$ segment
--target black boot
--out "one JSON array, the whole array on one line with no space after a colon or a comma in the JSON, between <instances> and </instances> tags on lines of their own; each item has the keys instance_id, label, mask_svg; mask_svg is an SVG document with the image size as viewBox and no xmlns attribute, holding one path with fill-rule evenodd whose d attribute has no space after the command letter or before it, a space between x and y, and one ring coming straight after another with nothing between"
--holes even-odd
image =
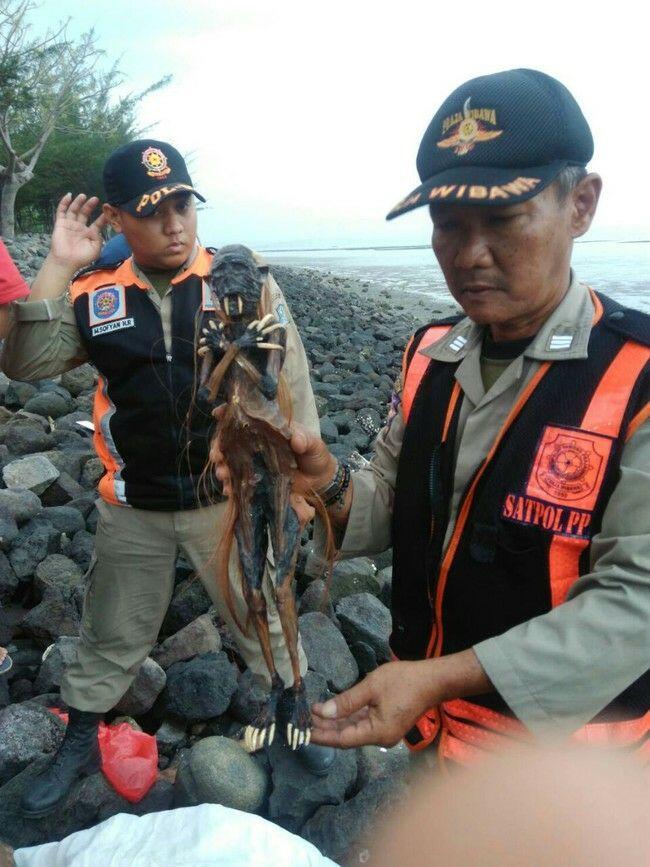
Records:
<instances>
[{"instance_id":1,"label":"black boot","mask_svg":"<svg viewBox=\"0 0 650 867\"><path fill-rule=\"evenodd\" d=\"M70 707L68 724L64 739L51 764L37 777L33 780L23 795L21 802L21 814L28 818L39 818L50 814L64 801L74 783L80 776L98 771L101 765L98 740L98 729L102 714L82 711Z\"/></svg>"}]
</instances>

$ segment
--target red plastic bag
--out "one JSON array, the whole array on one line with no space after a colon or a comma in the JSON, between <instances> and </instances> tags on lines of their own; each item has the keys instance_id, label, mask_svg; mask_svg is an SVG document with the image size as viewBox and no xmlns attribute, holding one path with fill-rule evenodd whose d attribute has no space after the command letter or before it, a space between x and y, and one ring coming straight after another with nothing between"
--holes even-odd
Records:
<instances>
[{"instance_id":1,"label":"red plastic bag","mask_svg":"<svg viewBox=\"0 0 650 867\"><path fill-rule=\"evenodd\" d=\"M156 781L158 770L158 756L156 737L135 730L127 723L122 723L116 726L107 726L102 722L99 727L99 744L103 773L116 792L133 804L140 801L147 793ZM67 724L68 715L55 709L50 709Z\"/></svg>"}]
</instances>

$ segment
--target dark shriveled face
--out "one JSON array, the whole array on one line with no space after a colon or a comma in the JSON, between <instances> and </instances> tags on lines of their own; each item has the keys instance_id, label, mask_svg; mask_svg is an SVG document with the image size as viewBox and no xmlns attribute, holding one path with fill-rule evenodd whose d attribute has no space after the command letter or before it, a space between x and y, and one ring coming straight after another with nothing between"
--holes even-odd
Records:
<instances>
[{"instance_id":1,"label":"dark shriveled face","mask_svg":"<svg viewBox=\"0 0 650 867\"><path fill-rule=\"evenodd\" d=\"M220 248L214 256L209 274L206 278L221 309L228 319L235 321L241 320L250 321L256 318L263 284L268 269L257 265L251 251L243 245L229 245Z\"/></svg>"},{"instance_id":2,"label":"dark shriveled face","mask_svg":"<svg viewBox=\"0 0 650 867\"><path fill-rule=\"evenodd\" d=\"M440 203L429 207L433 224L432 247L451 293L469 317L478 324L489 326L495 340L512 340L534 335L562 299L568 288L573 240L588 230L594 215L601 187L600 177L590 173L565 198L559 197L553 185L527 201L509 206L470 206Z\"/></svg>"}]
</instances>

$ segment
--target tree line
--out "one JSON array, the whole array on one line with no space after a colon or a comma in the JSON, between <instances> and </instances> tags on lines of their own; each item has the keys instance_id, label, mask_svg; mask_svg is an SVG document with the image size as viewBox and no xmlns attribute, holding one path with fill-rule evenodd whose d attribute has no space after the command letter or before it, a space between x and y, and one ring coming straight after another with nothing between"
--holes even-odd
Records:
<instances>
[{"instance_id":1,"label":"tree line","mask_svg":"<svg viewBox=\"0 0 650 867\"><path fill-rule=\"evenodd\" d=\"M31 20L37 7L31 0L0 0L0 236L11 239L17 232L50 231L58 198L68 191L81 191L102 196L101 171L107 155L121 144L138 137L137 112L140 103L148 94L165 86L170 80L169 76L154 83L143 92L121 95L117 92L124 79L116 62L106 68L106 54L98 47L96 34L92 30L75 39L68 35L68 21L42 35L34 35Z\"/></svg>"}]
</instances>

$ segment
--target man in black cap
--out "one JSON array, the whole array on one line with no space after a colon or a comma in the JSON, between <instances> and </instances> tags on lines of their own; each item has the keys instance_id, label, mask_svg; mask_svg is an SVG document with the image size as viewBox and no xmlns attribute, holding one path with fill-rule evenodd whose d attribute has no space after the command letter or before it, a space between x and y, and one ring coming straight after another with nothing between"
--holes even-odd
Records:
<instances>
[{"instance_id":1,"label":"man in black cap","mask_svg":"<svg viewBox=\"0 0 650 867\"><path fill-rule=\"evenodd\" d=\"M66 669L60 691L71 712L66 737L52 764L30 787L23 798L23 812L32 818L48 814L62 801L80 772L98 766L97 729L102 714L115 706L132 681L155 642L172 595L177 554L180 549L199 574L222 619L231 627L245 662L259 681L270 682L257 638L241 634L217 588L215 552L226 521L226 506L219 484L204 472L214 426L209 407L196 400L198 337L214 310L205 278L213 253L197 244L195 198L205 201L194 187L181 154L168 143L146 139L123 145L108 158L104 171L105 202L101 217L88 224L98 199L66 195L59 204L50 252L26 302L15 306L15 324L6 342L2 362L7 375L22 380L52 377L89 360L98 368L99 378L94 404L95 446L106 470L99 482L99 520L76 661ZM316 433L319 427L305 352L281 291L270 273L263 288L278 320L287 328L287 348L284 367L296 417ZM110 266L92 265L101 250L101 229L106 222L123 235L134 255ZM288 688L294 681L278 615L269 592L271 641L276 667ZM298 756L313 773L327 773L335 751L309 745L298 749ZM245 622L247 613L238 572L237 554L233 549L230 570L234 600L240 622ZM300 648L301 668L306 671L306 658ZM63 295L70 281L70 301Z\"/></svg>"},{"instance_id":2,"label":"man in black cap","mask_svg":"<svg viewBox=\"0 0 650 867\"><path fill-rule=\"evenodd\" d=\"M341 553L350 557L394 548L391 647L396 659L371 673L363 682L314 710L314 741L346 748L368 743L389 745L404 737L410 749L451 762L469 763L513 740L527 741L547 733L633 750L647 761L650 729L650 513L647 502L650 485L650 321L648 315L621 306L579 282L570 267L573 241L588 230L597 206L602 180L585 168L592 155L591 132L575 100L562 84L539 71L520 69L477 78L462 85L443 103L424 135L416 162L422 183L390 212L389 218L426 204L433 222L432 246L451 292L465 313L420 329L410 340L386 427L379 433L371 466L353 474L340 467L321 440L298 428L293 442L300 472L322 495L342 536Z\"/></svg>"}]
</instances>

